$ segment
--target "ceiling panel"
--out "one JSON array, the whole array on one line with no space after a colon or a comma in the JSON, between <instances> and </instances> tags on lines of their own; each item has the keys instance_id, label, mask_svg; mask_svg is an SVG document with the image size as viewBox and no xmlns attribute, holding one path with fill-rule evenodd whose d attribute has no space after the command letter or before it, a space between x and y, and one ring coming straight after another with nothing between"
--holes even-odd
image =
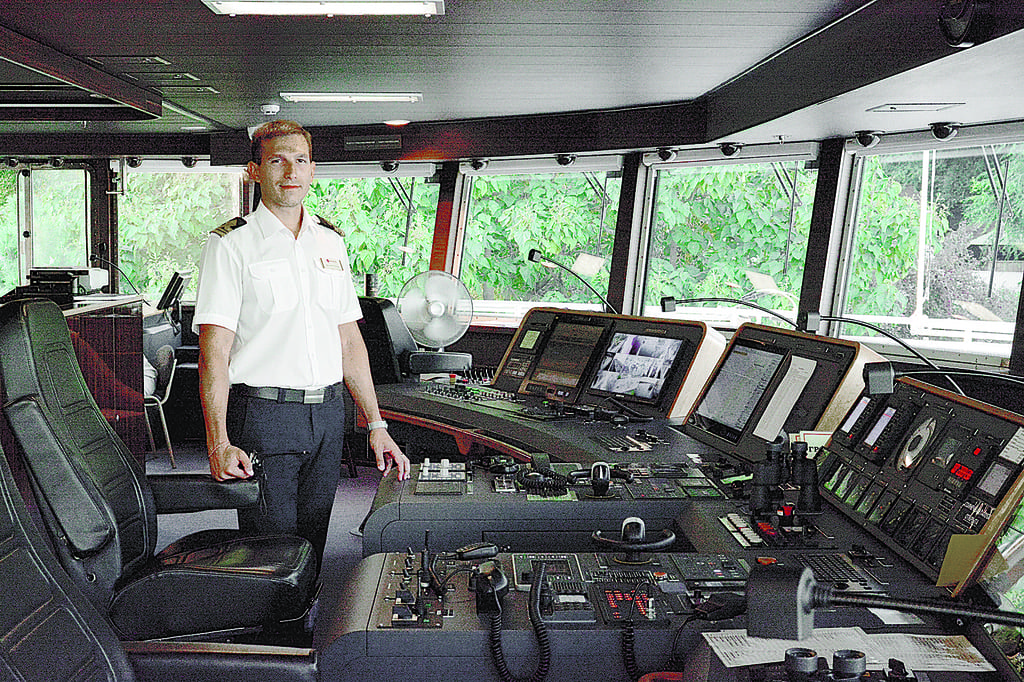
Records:
<instances>
[{"instance_id":1,"label":"ceiling panel","mask_svg":"<svg viewBox=\"0 0 1024 682\"><path fill-rule=\"evenodd\" d=\"M454 140L466 141L445 124L458 121L474 131L475 121L504 121L527 138L544 128L546 118L530 126L509 117L552 116L588 149L598 146L575 113L637 110L637 125L655 109L652 145L670 144L735 137L749 143L780 139L815 139L864 129L905 130L927 126L930 112L882 117L866 110L891 99L964 101L952 114L968 123L1024 117L1021 83L1024 43L1017 34L1024 23L1024 4L999 3L998 38L968 50L951 49L939 35L936 0L707 0L703 2L594 0L449 0L441 17L232 17L213 14L198 0L66 0L57 4L26 0L4 0L0 25L55 55L56 70L99 74L108 91L148 94L163 105L159 117L144 121L110 121L98 115L56 122L0 121L0 135L42 133L148 134L238 130L264 122L261 104L280 104L280 114L312 127L377 126L385 119L408 119L419 125L423 149ZM281 91L422 91L418 104L289 104L279 98ZM4 62L4 46L0 44L0 85L57 84L60 80ZM592 123L601 132L632 119L611 116ZM426 140L424 131L441 131L436 142Z\"/></svg>"},{"instance_id":2,"label":"ceiling panel","mask_svg":"<svg viewBox=\"0 0 1024 682\"><path fill-rule=\"evenodd\" d=\"M210 121L212 127L239 128L261 123L260 103L281 103L281 113L313 126L370 124L391 118L430 121L608 109L694 99L794 41L864 4L866 0L800 0L780 10L776 1L716 0L692 4L674 1L622 2L611 0L546 1L448 0L444 17L368 17L330 18L232 17L212 14L200 1L72 0L55 5L28 0L6 0L0 19L1 25L72 57L90 62L108 73L160 93L166 101ZM280 102L279 92L299 89L325 91L423 91L423 101L415 105L297 105ZM174 117L143 123L97 123L95 128L128 131L178 130L182 122ZM190 87L168 87L166 74L191 74ZM158 57L165 63L131 64L125 57Z\"/></svg>"}]
</instances>

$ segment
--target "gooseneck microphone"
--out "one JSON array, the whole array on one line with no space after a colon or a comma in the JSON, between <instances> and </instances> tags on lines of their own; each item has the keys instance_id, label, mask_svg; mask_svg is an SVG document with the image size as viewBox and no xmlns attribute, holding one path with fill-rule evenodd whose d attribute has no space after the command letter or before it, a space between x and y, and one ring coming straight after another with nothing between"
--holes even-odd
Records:
<instances>
[{"instance_id":1,"label":"gooseneck microphone","mask_svg":"<svg viewBox=\"0 0 1024 682\"><path fill-rule=\"evenodd\" d=\"M1020 627L1024 625L1024 614L974 606L965 602L935 599L910 599L863 593L840 593L832 584L820 584L815 580L812 569L800 566L758 565L751 568L746 585L748 635L754 637L790 639L804 639L812 634L814 629L814 609L841 606L887 609L911 613L924 613Z\"/></svg>"},{"instance_id":2,"label":"gooseneck microphone","mask_svg":"<svg viewBox=\"0 0 1024 682\"><path fill-rule=\"evenodd\" d=\"M946 371L939 368L935 363L905 341L894 334L878 326L860 319L839 316L825 315L815 312L807 312L801 314L798 320L801 329L809 333L817 333L820 321L830 321L860 326L882 335L898 344L923 362L936 373L944 376L953 388L961 395L967 395L964 391Z\"/></svg>"},{"instance_id":3,"label":"gooseneck microphone","mask_svg":"<svg viewBox=\"0 0 1024 682\"><path fill-rule=\"evenodd\" d=\"M143 296L143 295L130 279L127 274L111 261L93 252L90 256L90 262L97 262L108 265L121 275L138 296Z\"/></svg>"},{"instance_id":4,"label":"gooseneck microphone","mask_svg":"<svg viewBox=\"0 0 1024 682\"><path fill-rule=\"evenodd\" d=\"M722 297L705 297L678 299L673 296L666 296L661 298L661 308L663 312L674 312L677 304L682 304L712 302L722 302L740 305L752 308L773 316L796 329L798 326L796 322L770 309L755 303L741 299Z\"/></svg>"},{"instance_id":5,"label":"gooseneck microphone","mask_svg":"<svg viewBox=\"0 0 1024 682\"><path fill-rule=\"evenodd\" d=\"M529 251L528 256L529 261L537 263L548 263L558 267L570 273L586 286L589 290L603 302L606 310L619 315L618 310L610 304L608 300L580 275L576 272L563 264L544 256L539 250L534 248Z\"/></svg>"}]
</instances>

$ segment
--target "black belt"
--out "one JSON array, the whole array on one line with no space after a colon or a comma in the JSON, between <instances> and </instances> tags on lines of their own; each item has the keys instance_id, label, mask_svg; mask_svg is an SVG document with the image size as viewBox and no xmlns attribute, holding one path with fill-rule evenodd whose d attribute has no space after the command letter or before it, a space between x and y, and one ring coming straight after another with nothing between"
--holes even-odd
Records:
<instances>
[{"instance_id":1,"label":"black belt","mask_svg":"<svg viewBox=\"0 0 1024 682\"><path fill-rule=\"evenodd\" d=\"M339 394L342 383L339 383L321 388L313 389L301 389L270 387L256 387L243 384L233 384L231 390L241 396L270 400L280 403L291 403L318 404L329 401Z\"/></svg>"}]
</instances>

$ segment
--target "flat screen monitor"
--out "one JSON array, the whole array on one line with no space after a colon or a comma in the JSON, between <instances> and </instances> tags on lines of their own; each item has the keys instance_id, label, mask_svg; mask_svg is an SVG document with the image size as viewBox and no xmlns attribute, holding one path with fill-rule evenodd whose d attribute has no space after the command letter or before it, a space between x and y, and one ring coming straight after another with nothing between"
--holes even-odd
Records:
<instances>
[{"instance_id":1,"label":"flat screen monitor","mask_svg":"<svg viewBox=\"0 0 1024 682\"><path fill-rule=\"evenodd\" d=\"M691 411L683 427L684 432L724 452L752 462L763 459L767 445L782 432L791 436L806 430L833 430L861 391L863 381L855 365L866 350L852 342L745 323L734 334L720 362Z\"/></svg>"},{"instance_id":2,"label":"flat screen monitor","mask_svg":"<svg viewBox=\"0 0 1024 682\"><path fill-rule=\"evenodd\" d=\"M571 403L578 397L590 372L592 360L596 355L610 321L606 318L592 318L581 316L578 320L568 316L555 322L520 389L520 393Z\"/></svg>"},{"instance_id":3,"label":"flat screen monitor","mask_svg":"<svg viewBox=\"0 0 1024 682\"><path fill-rule=\"evenodd\" d=\"M651 407L662 413L669 402L674 400L685 374L704 335L704 329L698 326L637 318L619 318L614 323L610 333L600 352L596 368L587 385L584 401L591 403L608 400L631 407Z\"/></svg>"},{"instance_id":4,"label":"flat screen monitor","mask_svg":"<svg viewBox=\"0 0 1024 682\"><path fill-rule=\"evenodd\" d=\"M726 344L722 335L702 322L639 317L548 308L533 308L526 314L500 362L491 385L502 391L553 398L569 404L581 402L596 406L612 400L622 410L637 409L644 416L666 416L677 420L685 417L717 363Z\"/></svg>"},{"instance_id":5,"label":"flat screen monitor","mask_svg":"<svg viewBox=\"0 0 1024 682\"><path fill-rule=\"evenodd\" d=\"M714 378L694 412L693 421L708 432L732 443L738 443L751 421L755 410L762 401L769 386L786 357L786 353L738 342L731 347Z\"/></svg>"},{"instance_id":6,"label":"flat screen monitor","mask_svg":"<svg viewBox=\"0 0 1024 682\"><path fill-rule=\"evenodd\" d=\"M181 273L174 272L164 290L156 306L157 309L163 311L176 306L180 302L182 294L190 279L190 272Z\"/></svg>"}]
</instances>

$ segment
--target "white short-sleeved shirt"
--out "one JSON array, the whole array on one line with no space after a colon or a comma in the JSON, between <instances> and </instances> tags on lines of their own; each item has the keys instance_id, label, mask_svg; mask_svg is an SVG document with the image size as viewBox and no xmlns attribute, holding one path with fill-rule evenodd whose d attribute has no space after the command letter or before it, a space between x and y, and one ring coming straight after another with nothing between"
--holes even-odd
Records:
<instances>
[{"instance_id":1,"label":"white short-sleeved shirt","mask_svg":"<svg viewBox=\"0 0 1024 682\"><path fill-rule=\"evenodd\" d=\"M341 235L305 211L297 239L264 204L243 219L244 223L224 234L211 233L201 255L194 328L197 332L201 324L215 324L236 333L229 360L230 383L305 389L322 387L342 381L343 373L339 325L360 319L361 312L351 275L346 248Z\"/></svg>"}]
</instances>

